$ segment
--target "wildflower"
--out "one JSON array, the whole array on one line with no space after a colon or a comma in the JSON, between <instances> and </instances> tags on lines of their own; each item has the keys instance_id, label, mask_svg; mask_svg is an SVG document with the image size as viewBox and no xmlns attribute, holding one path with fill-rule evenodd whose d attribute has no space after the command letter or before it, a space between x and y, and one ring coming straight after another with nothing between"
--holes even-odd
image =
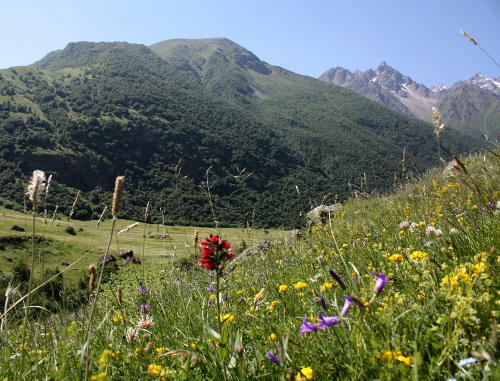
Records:
<instances>
[{"instance_id":1,"label":"wildflower","mask_svg":"<svg viewBox=\"0 0 500 381\"><path fill-rule=\"evenodd\" d=\"M229 314L225 314L223 317L221 314L220 319L220 321L225 324L228 323L232 323L230 322L234 321L234 315Z\"/></svg>"},{"instance_id":2,"label":"wildflower","mask_svg":"<svg viewBox=\"0 0 500 381\"><path fill-rule=\"evenodd\" d=\"M279 304L279 301L272 301L270 305L272 307L274 307Z\"/></svg>"},{"instance_id":3,"label":"wildflower","mask_svg":"<svg viewBox=\"0 0 500 381\"><path fill-rule=\"evenodd\" d=\"M395 254L387 258L391 261L396 262L400 262L404 261L404 257L401 255L399 254Z\"/></svg>"},{"instance_id":4,"label":"wildflower","mask_svg":"<svg viewBox=\"0 0 500 381\"><path fill-rule=\"evenodd\" d=\"M373 275L377 275L377 279L376 281L374 293L379 294L381 292L382 292L389 280L393 279L389 277L387 277L382 273L376 273L372 272L371 274Z\"/></svg>"},{"instance_id":5,"label":"wildflower","mask_svg":"<svg viewBox=\"0 0 500 381\"><path fill-rule=\"evenodd\" d=\"M334 279L340 286L343 290L346 290L347 288L347 286L335 272L336 271L334 271L330 269L330 271L329 269L330 274Z\"/></svg>"},{"instance_id":6,"label":"wildflower","mask_svg":"<svg viewBox=\"0 0 500 381\"><path fill-rule=\"evenodd\" d=\"M28 195L30 200L33 201L33 210L35 211L37 206L40 201L39 196L40 189L45 186L45 182L46 180L44 171L39 170L35 170L33 173L31 182L28 186Z\"/></svg>"},{"instance_id":7,"label":"wildflower","mask_svg":"<svg viewBox=\"0 0 500 381\"><path fill-rule=\"evenodd\" d=\"M326 312L327 310L327 308L326 303L324 298L320 298L320 302L322 307Z\"/></svg>"},{"instance_id":8,"label":"wildflower","mask_svg":"<svg viewBox=\"0 0 500 381\"><path fill-rule=\"evenodd\" d=\"M294 285L295 290L296 289L297 290L307 287L307 284L303 282L300 281L298 282Z\"/></svg>"},{"instance_id":9,"label":"wildflower","mask_svg":"<svg viewBox=\"0 0 500 381\"><path fill-rule=\"evenodd\" d=\"M464 359L459 362L458 365L459 366L463 367L463 366L477 362L478 360L473 357L469 357L471 358Z\"/></svg>"},{"instance_id":10,"label":"wildflower","mask_svg":"<svg viewBox=\"0 0 500 381\"><path fill-rule=\"evenodd\" d=\"M313 371L311 367L304 367L306 368L302 368L298 374L297 373L296 381L299 380L303 380L302 374L307 380L311 380L313 376Z\"/></svg>"},{"instance_id":11,"label":"wildflower","mask_svg":"<svg viewBox=\"0 0 500 381\"><path fill-rule=\"evenodd\" d=\"M302 324L299 336L303 336L301 335L305 332L312 332L316 331L319 327L319 325L318 324L314 324L310 322L307 321L307 317L308 316L304 315L303 322L303 324Z\"/></svg>"},{"instance_id":12,"label":"wildflower","mask_svg":"<svg viewBox=\"0 0 500 381\"><path fill-rule=\"evenodd\" d=\"M212 287L208 286L206 288L207 291L214 291Z\"/></svg>"},{"instance_id":13,"label":"wildflower","mask_svg":"<svg viewBox=\"0 0 500 381\"><path fill-rule=\"evenodd\" d=\"M442 231L441 229L437 229L433 226L428 226L426 230L426 233L428 236L433 235L439 236L442 235Z\"/></svg>"},{"instance_id":14,"label":"wildflower","mask_svg":"<svg viewBox=\"0 0 500 381\"><path fill-rule=\"evenodd\" d=\"M148 315L144 316L146 317L140 319L137 324L137 327L143 329L149 329L153 327L154 323L152 317L151 317Z\"/></svg>"},{"instance_id":15,"label":"wildflower","mask_svg":"<svg viewBox=\"0 0 500 381\"><path fill-rule=\"evenodd\" d=\"M141 284L141 285L138 290L145 293L147 292L147 290L144 285L145 284Z\"/></svg>"},{"instance_id":16,"label":"wildflower","mask_svg":"<svg viewBox=\"0 0 500 381\"><path fill-rule=\"evenodd\" d=\"M320 312L319 311L318 315L320 319L319 326L320 329L325 329L325 328L334 326L338 324L340 320L336 317L334 316L330 317L326 317Z\"/></svg>"},{"instance_id":17,"label":"wildflower","mask_svg":"<svg viewBox=\"0 0 500 381\"><path fill-rule=\"evenodd\" d=\"M408 221L404 221L400 223L399 227L400 229L404 229L410 226L409 222Z\"/></svg>"},{"instance_id":18,"label":"wildflower","mask_svg":"<svg viewBox=\"0 0 500 381\"><path fill-rule=\"evenodd\" d=\"M458 232L459 231L455 228L451 228L449 232L449 233L453 235L453 234L457 234Z\"/></svg>"},{"instance_id":19,"label":"wildflower","mask_svg":"<svg viewBox=\"0 0 500 381\"><path fill-rule=\"evenodd\" d=\"M128 328L126 332L125 336L127 343L135 342L137 341L139 337L138 335L138 331L132 328Z\"/></svg>"},{"instance_id":20,"label":"wildflower","mask_svg":"<svg viewBox=\"0 0 500 381\"><path fill-rule=\"evenodd\" d=\"M418 259L423 259L427 257L429 255L425 252L418 251L414 251L410 256L410 258L415 260Z\"/></svg>"},{"instance_id":21,"label":"wildflower","mask_svg":"<svg viewBox=\"0 0 500 381\"><path fill-rule=\"evenodd\" d=\"M206 270L210 270L215 267L219 267L222 260L226 259L230 259L234 257L234 252L230 252L226 251L230 248L230 243L225 240L221 240L220 236L210 234L210 236L201 241L200 247L202 248L202 255L199 261L200 265L204 265Z\"/></svg>"},{"instance_id":22,"label":"wildflower","mask_svg":"<svg viewBox=\"0 0 500 381\"><path fill-rule=\"evenodd\" d=\"M151 375L158 377L160 374L162 368L161 365L150 364L148 369L148 373Z\"/></svg>"},{"instance_id":23,"label":"wildflower","mask_svg":"<svg viewBox=\"0 0 500 381\"><path fill-rule=\"evenodd\" d=\"M277 337L276 334L272 333L269 337L270 341L272 341L276 340Z\"/></svg>"},{"instance_id":24,"label":"wildflower","mask_svg":"<svg viewBox=\"0 0 500 381\"><path fill-rule=\"evenodd\" d=\"M140 306L142 314L143 313L147 313L152 308L151 305L147 304Z\"/></svg>"},{"instance_id":25,"label":"wildflower","mask_svg":"<svg viewBox=\"0 0 500 381\"><path fill-rule=\"evenodd\" d=\"M349 307L351 306L352 302L352 300L350 296L348 294L345 299L345 302L341 312L341 315L344 316L348 314L349 312Z\"/></svg>"},{"instance_id":26,"label":"wildflower","mask_svg":"<svg viewBox=\"0 0 500 381\"><path fill-rule=\"evenodd\" d=\"M287 290L287 286L286 285L283 285L279 286L278 292L281 293L285 292Z\"/></svg>"},{"instance_id":27,"label":"wildflower","mask_svg":"<svg viewBox=\"0 0 500 381\"><path fill-rule=\"evenodd\" d=\"M475 272L471 275L476 277L482 273L486 270L487 266L484 262L479 262L481 263L478 263L473 266L474 271Z\"/></svg>"},{"instance_id":28,"label":"wildflower","mask_svg":"<svg viewBox=\"0 0 500 381\"><path fill-rule=\"evenodd\" d=\"M268 353L266 354L269 359L279 366L281 366L281 362L275 357L272 351L268 351L270 352L266 352Z\"/></svg>"}]
</instances>

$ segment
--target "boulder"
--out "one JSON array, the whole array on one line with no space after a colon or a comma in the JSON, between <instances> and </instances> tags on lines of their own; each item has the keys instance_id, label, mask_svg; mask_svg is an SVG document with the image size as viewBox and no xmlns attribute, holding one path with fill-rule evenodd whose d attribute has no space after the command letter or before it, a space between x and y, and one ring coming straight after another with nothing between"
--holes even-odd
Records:
<instances>
[{"instance_id":1,"label":"boulder","mask_svg":"<svg viewBox=\"0 0 500 381\"><path fill-rule=\"evenodd\" d=\"M142 262L140 258L135 257L131 257L127 262L127 266L129 264L140 264L138 265L142 264Z\"/></svg>"},{"instance_id":2,"label":"boulder","mask_svg":"<svg viewBox=\"0 0 500 381\"><path fill-rule=\"evenodd\" d=\"M134 255L133 250L129 249L123 249L125 250L120 250L117 254L117 256L123 259L132 258Z\"/></svg>"},{"instance_id":3,"label":"boulder","mask_svg":"<svg viewBox=\"0 0 500 381\"><path fill-rule=\"evenodd\" d=\"M83 228L79 228L78 230L79 232L83 232L85 230Z\"/></svg>"},{"instance_id":4,"label":"boulder","mask_svg":"<svg viewBox=\"0 0 500 381\"><path fill-rule=\"evenodd\" d=\"M330 216L339 211L342 210L342 204L334 204L329 206L325 205L321 205L315 208L307 213L307 217L310 225L321 225L327 223Z\"/></svg>"},{"instance_id":5,"label":"boulder","mask_svg":"<svg viewBox=\"0 0 500 381\"><path fill-rule=\"evenodd\" d=\"M303 233L301 230L295 229L286 233L284 241L285 241L285 245L289 246L295 243L302 237Z\"/></svg>"},{"instance_id":6,"label":"boulder","mask_svg":"<svg viewBox=\"0 0 500 381\"><path fill-rule=\"evenodd\" d=\"M25 229L17 225L13 225L11 229L12 231L25 232Z\"/></svg>"},{"instance_id":7,"label":"boulder","mask_svg":"<svg viewBox=\"0 0 500 381\"><path fill-rule=\"evenodd\" d=\"M69 266L70 265L68 261L66 260L64 260L61 264L61 266Z\"/></svg>"},{"instance_id":8,"label":"boulder","mask_svg":"<svg viewBox=\"0 0 500 381\"><path fill-rule=\"evenodd\" d=\"M75 236L76 234L76 233L73 227L69 226L68 226L63 230L69 234Z\"/></svg>"},{"instance_id":9,"label":"boulder","mask_svg":"<svg viewBox=\"0 0 500 381\"><path fill-rule=\"evenodd\" d=\"M260 254L261 254L266 250L270 248L271 248L272 244L271 242L265 240L261 240L255 245L243 251L242 253L238 255L238 261L244 259L248 257L253 256Z\"/></svg>"},{"instance_id":10,"label":"boulder","mask_svg":"<svg viewBox=\"0 0 500 381\"><path fill-rule=\"evenodd\" d=\"M105 264L108 264L112 262L116 262L116 258L113 255L109 254L103 254L101 255L100 255L97 262L100 263L102 263L105 259Z\"/></svg>"}]
</instances>

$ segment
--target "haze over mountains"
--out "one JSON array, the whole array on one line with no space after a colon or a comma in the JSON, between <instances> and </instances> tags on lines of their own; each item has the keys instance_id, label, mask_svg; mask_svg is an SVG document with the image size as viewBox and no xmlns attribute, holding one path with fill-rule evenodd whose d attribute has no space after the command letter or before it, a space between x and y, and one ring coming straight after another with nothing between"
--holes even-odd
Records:
<instances>
[{"instance_id":1,"label":"haze over mountains","mask_svg":"<svg viewBox=\"0 0 500 381\"><path fill-rule=\"evenodd\" d=\"M391 110L349 90L266 63L244 48L226 39L164 41L150 46L125 43L71 43L65 49L52 52L33 65L0 70L0 199L18 209L23 204L23 189L32 170L41 169L54 175L48 205L50 211L57 205L62 213L69 211L77 190L82 190L74 218L97 218L109 200L115 176L126 175L126 193L121 216L143 221L146 202L151 201L150 219L180 224L209 225L216 219L224 226L298 226L304 223L303 216L311 207L360 194L386 191L399 184L408 173L418 174L438 164L438 149L432 125ZM462 134L445 130L440 140L443 159L481 149L485 144L473 139L464 139ZM403 149L406 154L403 168Z\"/></svg>"},{"instance_id":2,"label":"haze over mountains","mask_svg":"<svg viewBox=\"0 0 500 381\"><path fill-rule=\"evenodd\" d=\"M433 106L438 108L445 123L449 127L480 139L492 139L496 141L500 138L500 78L486 78L478 72L470 79L457 82L449 86L438 84L429 88L422 84L416 83L411 77L404 75L382 61L376 70L369 69L363 73L358 70L353 73L346 69L339 67L329 69L318 78L326 82L342 86L368 98L385 105L405 115L431 121L430 111Z\"/></svg>"}]
</instances>

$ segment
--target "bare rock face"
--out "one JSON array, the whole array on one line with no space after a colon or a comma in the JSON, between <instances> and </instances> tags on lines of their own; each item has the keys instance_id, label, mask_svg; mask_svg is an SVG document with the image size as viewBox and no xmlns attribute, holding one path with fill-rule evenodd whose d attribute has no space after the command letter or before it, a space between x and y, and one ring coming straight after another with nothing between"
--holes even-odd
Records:
<instances>
[{"instance_id":1,"label":"bare rock face","mask_svg":"<svg viewBox=\"0 0 500 381\"><path fill-rule=\"evenodd\" d=\"M339 211L343 208L341 204L334 204L329 206L325 205L321 205L315 208L307 213L307 217L310 225L319 225L326 224L331 215Z\"/></svg>"},{"instance_id":2,"label":"bare rock face","mask_svg":"<svg viewBox=\"0 0 500 381\"><path fill-rule=\"evenodd\" d=\"M100 255L97 262L99 263L103 263L105 260L105 263L106 265L113 262L116 262L116 258L113 255L109 254L103 254L101 255Z\"/></svg>"},{"instance_id":3,"label":"bare rock face","mask_svg":"<svg viewBox=\"0 0 500 381\"><path fill-rule=\"evenodd\" d=\"M120 251L117 253L117 256L123 259L131 258L135 256L134 255L133 250L129 249L125 249Z\"/></svg>"},{"instance_id":4,"label":"bare rock face","mask_svg":"<svg viewBox=\"0 0 500 381\"><path fill-rule=\"evenodd\" d=\"M76 233L73 227L69 226L68 225L65 229L64 228L65 232L71 235L76 236Z\"/></svg>"}]
</instances>

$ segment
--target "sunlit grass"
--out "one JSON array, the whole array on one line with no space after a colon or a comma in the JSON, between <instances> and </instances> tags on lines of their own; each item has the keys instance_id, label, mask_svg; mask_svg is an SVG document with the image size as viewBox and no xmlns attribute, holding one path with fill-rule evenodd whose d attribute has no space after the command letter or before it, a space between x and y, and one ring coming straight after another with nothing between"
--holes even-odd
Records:
<instances>
[{"instance_id":1,"label":"sunlit grass","mask_svg":"<svg viewBox=\"0 0 500 381\"><path fill-rule=\"evenodd\" d=\"M173 253L193 260L199 249L192 244L194 228L168 227L141 224L112 240L113 251L131 247L137 257L146 259L143 265L124 267L104 285L96 308L88 355L82 367L79 362L93 295L74 311L61 309L56 313L40 312L30 321L25 343L21 342L20 315L6 315L0 340L0 376L9 379L75 379L80 372L82 379L104 380L155 379L261 379L425 380L497 378L500 373L498 336L500 269L498 247L500 243L500 160L496 153L459 162L450 174L435 173L406 186L394 195L366 200L350 200L324 225L305 231L300 241L286 245L280 232L249 231L240 229L198 229L200 240L211 233L223 234L238 254L243 245L251 246L263 238L275 241L273 246L244 259L237 256L223 268L218 285L215 270L208 271L196 265L187 269L172 262ZM105 247L110 221L104 221L95 233L95 222L70 221L71 225L85 230L72 237L62 231L68 222L59 221L59 226L46 227L45 236L67 245L74 244L97 253ZM6 210L0 226L4 232L13 222L23 227L24 215ZM19 357L24 350L25 374L19 375ZM116 232L135 222L118 220ZM12 292L11 303L20 297Z\"/></svg>"}]
</instances>

